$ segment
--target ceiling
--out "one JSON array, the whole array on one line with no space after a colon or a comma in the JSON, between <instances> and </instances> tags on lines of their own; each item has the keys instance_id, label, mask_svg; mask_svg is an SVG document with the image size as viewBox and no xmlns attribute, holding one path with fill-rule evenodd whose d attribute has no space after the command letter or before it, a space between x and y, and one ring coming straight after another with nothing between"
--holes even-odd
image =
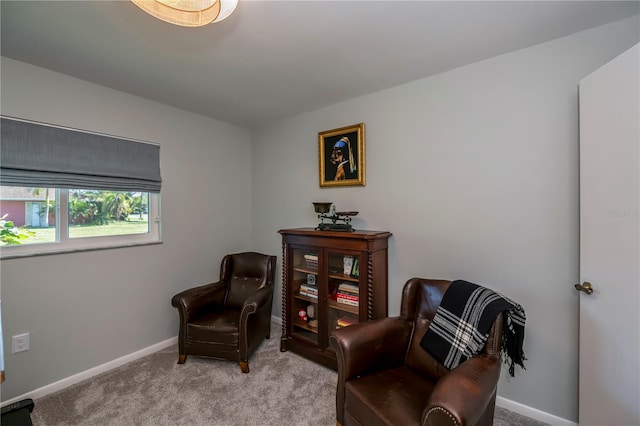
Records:
<instances>
[{"instance_id":1,"label":"ceiling","mask_svg":"<svg viewBox=\"0 0 640 426\"><path fill-rule=\"evenodd\" d=\"M4 56L224 121L252 128L428 76L491 57L639 14L640 1L495 1L293 1L241 0L234 14L222 22L199 28L177 27L153 18L128 1L9 1L1 0L1 52Z\"/></svg>"}]
</instances>

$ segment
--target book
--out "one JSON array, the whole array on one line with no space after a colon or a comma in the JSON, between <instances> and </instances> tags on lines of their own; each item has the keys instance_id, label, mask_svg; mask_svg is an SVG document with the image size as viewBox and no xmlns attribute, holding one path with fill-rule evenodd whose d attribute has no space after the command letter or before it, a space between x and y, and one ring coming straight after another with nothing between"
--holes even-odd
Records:
<instances>
[{"instance_id":1,"label":"book","mask_svg":"<svg viewBox=\"0 0 640 426\"><path fill-rule=\"evenodd\" d=\"M343 271L344 275L349 275L351 272L353 266L354 260L354 258L349 256L345 256L344 258L343 256Z\"/></svg>"},{"instance_id":2,"label":"book","mask_svg":"<svg viewBox=\"0 0 640 426\"><path fill-rule=\"evenodd\" d=\"M350 271L350 275L354 277L359 277L359 263L358 258L355 258L351 269Z\"/></svg>"},{"instance_id":3,"label":"book","mask_svg":"<svg viewBox=\"0 0 640 426\"><path fill-rule=\"evenodd\" d=\"M348 293L359 294L359 287L355 285L349 283L343 282L338 287L338 291L340 291Z\"/></svg>"},{"instance_id":4,"label":"book","mask_svg":"<svg viewBox=\"0 0 640 426\"><path fill-rule=\"evenodd\" d=\"M300 288L300 292L304 292L306 293L318 295L318 291L317 287L312 287L304 285L301 285Z\"/></svg>"},{"instance_id":5,"label":"book","mask_svg":"<svg viewBox=\"0 0 640 426\"><path fill-rule=\"evenodd\" d=\"M304 283L302 283L298 291L298 294L311 298L316 299L318 298L318 288L314 286L310 286Z\"/></svg>"},{"instance_id":6,"label":"book","mask_svg":"<svg viewBox=\"0 0 640 426\"><path fill-rule=\"evenodd\" d=\"M359 303L360 302L351 300L338 297L337 299L337 303L340 303L345 305L357 307L359 306Z\"/></svg>"},{"instance_id":7,"label":"book","mask_svg":"<svg viewBox=\"0 0 640 426\"><path fill-rule=\"evenodd\" d=\"M337 299L345 299L350 300L357 301L359 300L359 296L357 295L350 294L339 292L337 294Z\"/></svg>"},{"instance_id":8,"label":"book","mask_svg":"<svg viewBox=\"0 0 640 426\"><path fill-rule=\"evenodd\" d=\"M304 254L303 257L305 263L307 267L316 269L318 265L318 256L313 254Z\"/></svg>"},{"instance_id":9,"label":"book","mask_svg":"<svg viewBox=\"0 0 640 426\"><path fill-rule=\"evenodd\" d=\"M300 290L299 293L300 295L308 297L313 299L317 299L318 298L318 294L308 293L307 292Z\"/></svg>"},{"instance_id":10,"label":"book","mask_svg":"<svg viewBox=\"0 0 640 426\"><path fill-rule=\"evenodd\" d=\"M359 322L356 318L350 317L340 317L336 322L336 329L341 328L352 325Z\"/></svg>"}]
</instances>

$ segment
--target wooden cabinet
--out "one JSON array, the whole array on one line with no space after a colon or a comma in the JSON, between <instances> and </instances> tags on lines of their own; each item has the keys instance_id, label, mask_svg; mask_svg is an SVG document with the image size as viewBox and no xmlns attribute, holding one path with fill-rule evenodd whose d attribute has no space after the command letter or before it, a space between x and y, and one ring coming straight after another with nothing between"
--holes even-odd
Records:
<instances>
[{"instance_id":1,"label":"wooden cabinet","mask_svg":"<svg viewBox=\"0 0 640 426\"><path fill-rule=\"evenodd\" d=\"M329 344L329 336L334 329L357 322L386 317L388 313L387 295L388 291L388 239L392 234L382 231L357 231L353 232L319 231L312 228L280 229L283 245L282 330L281 351L290 350L328 367L337 369L336 356Z\"/></svg>"}]
</instances>

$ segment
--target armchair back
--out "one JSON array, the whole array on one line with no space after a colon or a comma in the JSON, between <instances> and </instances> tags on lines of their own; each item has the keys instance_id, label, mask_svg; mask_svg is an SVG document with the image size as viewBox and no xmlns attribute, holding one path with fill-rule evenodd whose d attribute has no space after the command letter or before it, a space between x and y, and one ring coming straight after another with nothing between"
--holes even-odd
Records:
<instances>
[{"instance_id":1,"label":"armchair back","mask_svg":"<svg viewBox=\"0 0 640 426\"><path fill-rule=\"evenodd\" d=\"M230 309L241 309L245 300L255 293L260 289L264 287L273 286L273 282L275 263L274 259L255 252L248 252L244 253L226 255L223 259L221 270L221 281L228 282L228 288L225 308Z\"/></svg>"},{"instance_id":2,"label":"armchair back","mask_svg":"<svg viewBox=\"0 0 640 426\"><path fill-rule=\"evenodd\" d=\"M430 323L433 319L445 293L451 282L444 280L437 280L418 278L413 278L406 283L403 290L401 310L401 317L413 323L413 328L405 360L405 365L417 373L434 380L438 380L450 371L446 368L419 345ZM500 341L502 334L502 319L498 318L491 331L483 352L492 355L500 356Z\"/></svg>"}]
</instances>

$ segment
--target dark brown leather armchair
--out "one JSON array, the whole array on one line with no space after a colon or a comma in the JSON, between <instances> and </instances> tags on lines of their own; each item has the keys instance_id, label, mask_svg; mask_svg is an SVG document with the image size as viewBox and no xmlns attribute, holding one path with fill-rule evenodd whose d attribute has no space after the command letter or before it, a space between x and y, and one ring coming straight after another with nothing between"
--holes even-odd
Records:
<instances>
[{"instance_id":1,"label":"dark brown leather armchair","mask_svg":"<svg viewBox=\"0 0 640 426\"><path fill-rule=\"evenodd\" d=\"M497 385L501 366L500 352L502 335L502 313L495 321L484 349L480 355L469 359L450 371L437 361L419 345L451 281L413 278L406 283L403 290L400 316L360 323L334 331L330 338L331 345L336 353L338 362L338 379L336 399L337 423L345 426L358 425L372 426L377 425L492 425L493 421Z\"/></svg>"},{"instance_id":2,"label":"dark brown leather armchair","mask_svg":"<svg viewBox=\"0 0 640 426\"><path fill-rule=\"evenodd\" d=\"M179 343L179 364L184 363L189 355L239 361L242 373L249 373L248 359L265 337L270 339L270 330L276 257L253 252L226 255L222 260L219 281L184 291L172 297L172 305L178 309L180 316Z\"/></svg>"}]
</instances>

